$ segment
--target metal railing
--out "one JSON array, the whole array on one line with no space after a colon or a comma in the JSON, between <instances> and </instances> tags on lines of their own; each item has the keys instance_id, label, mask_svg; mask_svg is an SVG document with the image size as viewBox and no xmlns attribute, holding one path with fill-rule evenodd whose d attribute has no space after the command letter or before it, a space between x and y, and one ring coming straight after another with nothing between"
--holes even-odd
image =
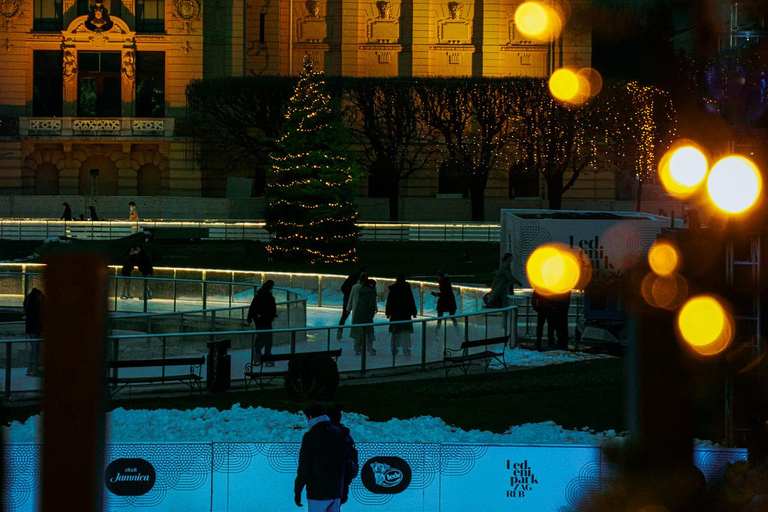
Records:
<instances>
[{"instance_id":1,"label":"metal railing","mask_svg":"<svg viewBox=\"0 0 768 512\"><path fill-rule=\"evenodd\" d=\"M35 219L2 219L0 223L0 238L15 240L42 240L57 237L66 237L90 240L101 240L121 238L143 230L177 230L181 233L185 230L200 238L220 240L251 240L265 242L270 238L263 221L165 220L148 220L136 222L122 221L70 221ZM361 240L370 241L479 241L498 242L500 235L499 223L386 223L362 222L357 224Z\"/></svg>"},{"instance_id":2,"label":"metal railing","mask_svg":"<svg viewBox=\"0 0 768 512\"><path fill-rule=\"evenodd\" d=\"M411 321L370 323L341 326L336 325L294 328L279 328L268 331L244 330L112 335L107 337L108 351L112 360L139 358L160 358L205 355L207 351L207 343L224 338L231 340L231 379L243 379L247 365L253 362L259 334L269 332L273 340L273 353L295 354L343 349L338 361L339 373L358 373L362 376L371 371L400 368L425 368L442 361L446 350L458 351L462 342L509 335L509 347L516 347L517 306L434 318L419 318ZM0 340L5 349L2 374L3 395L8 400L14 392L37 392L40 388L38 379L24 378L24 367L18 365L14 373L14 360L20 361L27 355L21 346L30 343L42 343L41 339L15 339ZM394 338L389 328L411 325L414 330L410 337L410 355L405 355L402 345L396 353L393 346ZM368 339L360 340L360 352L356 355L351 335L369 336L372 331L374 338L369 345L374 351L365 350ZM122 377L133 377L145 369L121 369ZM275 371L279 371L288 364L278 362ZM154 372L161 374L166 369L158 368ZM483 351L483 346L468 352ZM112 377L118 377L117 370L113 369ZM336 334L341 330L342 339Z\"/></svg>"}]
</instances>

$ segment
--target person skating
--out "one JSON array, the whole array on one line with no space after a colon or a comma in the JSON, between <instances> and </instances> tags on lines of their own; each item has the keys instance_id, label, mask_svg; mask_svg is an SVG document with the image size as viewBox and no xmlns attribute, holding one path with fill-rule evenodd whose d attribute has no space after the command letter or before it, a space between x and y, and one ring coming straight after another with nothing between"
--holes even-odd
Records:
<instances>
[{"instance_id":1,"label":"person skating","mask_svg":"<svg viewBox=\"0 0 768 512\"><path fill-rule=\"evenodd\" d=\"M511 265L513 261L513 255L507 252L502 258L499 268L496 272L493 279L490 292L487 297L487 306L503 308L510 306L509 296L515 292L513 288L515 284L523 286L514 276L512 272Z\"/></svg>"},{"instance_id":2,"label":"person skating","mask_svg":"<svg viewBox=\"0 0 768 512\"><path fill-rule=\"evenodd\" d=\"M410 320L418 315L415 300L410 285L407 283L403 274L399 274L396 279L395 283L389 287L389 292L386 304L385 313L388 319L392 322ZM391 337L391 347L393 355L397 355L398 348L402 348L403 354L407 356L411 355L411 335L413 332L413 323L390 325L389 330Z\"/></svg>"},{"instance_id":3,"label":"person skating","mask_svg":"<svg viewBox=\"0 0 768 512\"><path fill-rule=\"evenodd\" d=\"M93 221L99 221L99 218L96 211L94 206L88 206L88 220Z\"/></svg>"},{"instance_id":4,"label":"person skating","mask_svg":"<svg viewBox=\"0 0 768 512\"><path fill-rule=\"evenodd\" d=\"M355 285L359 283L361 274L365 274L366 269L360 266L359 270L353 273L347 277L340 287L343 297L342 314L339 321L339 326L342 327L350 315L349 301L352 290ZM342 339L342 329L340 327L337 332L337 340Z\"/></svg>"},{"instance_id":5,"label":"person skating","mask_svg":"<svg viewBox=\"0 0 768 512\"><path fill-rule=\"evenodd\" d=\"M445 314L455 315L457 310L457 306L451 282L449 276L443 272L437 272L438 288L438 292L432 292L432 295L438 297L436 308L438 319L435 331L439 331L442 321L441 317ZM451 318L454 327L458 329L458 323L456 318Z\"/></svg>"},{"instance_id":6,"label":"person skating","mask_svg":"<svg viewBox=\"0 0 768 512\"><path fill-rule=\"evenodd\" d=\"M73 220L71 207L70 206L67 202L63 202L63 212L60 218L60 220L68 221L72 221Z\"/></svg>"},{"instance_id":7,"label":"person skating","mask_svg":"<svg viewBox=\"0 0 768 512\"><path fill-rule=\"evenodd\" d=\"M256 330L266 332L261 332L257 334L255 350L254 351L254 363L260 363L263 349L265 355L271 355L271 351L273 343L271 330L273 321L277 316L276 302L272 294L274 283L272 280L266 280L256 293L249 308L247 319L248 324L253 322ZM266 361L264 366L274 366L274 362Z\"/></svg>"},{"instance_id":8,"label":"person skating","mask_svg":"<svg viewBox=\"0 0 768 512\"><path fill-rule=\"evenodd\" d=\"M141 249L136 246L129 249L126 260L121 270L121 275L126 279L123 279L123 288L121 296L122 299L130 299L134 297L131 294L131 280L130 278L134 269L139 264L139 256Z\"/></svg>"},{"instance_id":9,"label":"person skating","mask_svg":"<svg viewBox=\"0 0 768 512\"><path fill-rule=\"evenodd\" d=\"M145 279L153 275L153 267L150 260L149 255L145 248L141 247L138 254L136 265L138 269L144 278L144 285L146 292L146 299L152 299L153 293L148 281ZM139 298L143 299L144 295Z\"/></svg>"},{"instance_id":10,"label":"person skating","mask_svg":"<svg viewBox=\"0 0 768 512\"><path fill-rule=\"evenodd\" d=\"M377 303L376 284L375 280L367 279L357 290L351 298L355 301L352 305L352 321L351 336L355 341L354 346L356 355L359 355L364 347L365 347L370 355L375 355L377 351L373 348L372 344L375 339L374 326L359 327L354 324L365 324L372 323L375 315L378 310Z\"/></svg>"},{"instance_id":11,"label":"person skating","mask_svg":"<svg viewBox=\"0 0 768 512\"><path fill-rule=\"evenodd\" d=\"M133 222L138 222L140 219L139 213L136 207L136 203L132 201L128 203L129 209L129 214L128 221Z\"/></svg>"},{"instance_id":12,"label":"person skating","mask_svg":"<svg viewBox=\"0 0 768 512\"><path fill-rule=\"evenodd\" d=\"M309 503L308 512L339 512L345 484L345 476L348 457L347 440L342 430L332 424L321 404L312 404L303 410L308 421L309 431L304 434L299 454L299 462L294 487L294 502L298 507L302 507L302 492L306 486L306 496Z\"/></svg>"},{"instance_id":13,"label":"person skating","mask_svg":"<svg viewBox=\"0 0 768 512\"><path fill-rule=\"evenodd\" d=\"M29 339L37 339L41 338L42 330L42 320L41 313L45 297L41 290L34 287L25 298L23 303L23 307L25 315L25 331ZM27 376L40 376L42 373L39 366L40 362L40 352L41 344L38 340L37 342L27 342L28 356L28 361Z\"/></svg>"}]
</instances>

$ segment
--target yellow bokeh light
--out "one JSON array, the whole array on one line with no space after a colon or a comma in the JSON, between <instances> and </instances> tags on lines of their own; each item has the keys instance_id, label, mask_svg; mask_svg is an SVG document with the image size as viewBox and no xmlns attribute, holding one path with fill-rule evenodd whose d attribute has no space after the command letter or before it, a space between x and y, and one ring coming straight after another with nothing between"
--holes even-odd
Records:
<instances>
[{"instance_id":1,"label":"yellow bokeh light","mask_svg":"<svg viewBox=\"0 0 768 512\"><path fill-rule=\"evenodd\" d=\"M708 168L708 162L706 156L696 146L683 143L677 147L667 152L661 160L659 167L660 180L669 194L679 198L686 198L690 196L703 184Z\"/></svg>"},{"instance_id":2,"label":"yellow bokeh light","mask_svg":"<svg viewBox=\"0 0 768 512\"><path fill-rule=\"evenodd\" d=\"M578 97L580 90L580 83L579 78L576 73L568 69L557 69L551 76L549 80L549 88L552 96L559 100L569 102L574 100Z\"/></svg>"},{"instance_id":3,"label":"yellow bokeh light","mask_svg":"<svg viewBox=\"0 0 768 512\"><path fill-rule=\"evenodd\" d=\"M672 310L680 306L687 297L688 291L687 281L678 275L670 275L662 276L652 273L648 273L644 278L641 284L641 294L646 303L654 307Z\"/></svg>"},{"instance_id":4,"label":"yellow bokeh light","mask_svg":"<svg viewBox=\"0 0 768 512\"><path fill-rule=\"evenodd\" d=\"M517 8L514 16L515 26L521 33L532 37L539 36L546 31L548 23L548 14L546 9L541 5L535 2L525 2Z\"/></svg>"},{"instance_id":5,"label":"yellow bokeh light","mask_svg":"<svg viewBox=\"0 0 768 512\"><path fill-rule=\"evenodd\" d=\"M543 295L559 295L570 291L580 282L581 272L581 263L578 257L563 245L551 244L538 247L530 255L526 264L526 271L528 279L534 289Z\"/></svg>"},{"instance_id":6,"label":"yellow bokeh light","mask_svg":"<svg viewBox=\"0 0 768 512\"><path fill-rule=\"evenodd\" d=\"M669 275L675 272L679 266L681 257L679 251L676 246L669 242L665 241L657 241L651 247L648 253L648 261L651 268L655 273L662 276Z\"/></svg>"},{"instance_id":7,"label":"yellow bokeh light","mask_svg":"<svg viewBox=\"0 0 768 512\"><path fill-rule=\"evenodd\" d=\"M527 1L518 6L515 12L514 17L515 27L522 35L539 41L552 40L559 36L562 29L562 19L559 13L552 8L533 1Z\"/></svg>"},{"instance_id":8,"label":"yellow bokeh light","mask_svg":"<svg viewBox=\"0 0 768 512\"><path fill-rule=\"evenodd\" d=\"M713 355L719 353L727 347L733 338L733 320L721 302L715 297L708 295L701 295L689 299L679 310L677 318L677 329L683 340L696 352L702 355Z\"/></svg>"},{"instance_id":9,"label":"yellow bokeh light","mask_svg":"<svg viewBox=\"0 0 768 512\"><path fill-rule=\"evenodd\" d=\"M588 97L596 97L602 89L603 83L602 77L598 71L593 68L583 68L576 74L582 79L586 81L588 88Z\"/></svg>"},{"instance_id":10,"label":"yellow bokeh light","mask_svg":"<svg viewBox=\"0 0 768 512\"><path fill-rule=\"evenodd\" d=\"M717 162L711 171L707 183L707 190L714 204L720 209L728 213L742 213L749 209L757 200L761 192L762 184L760 173L756 165L746 158L739 156L729 156Z\"/></svg>"}]
</instances>

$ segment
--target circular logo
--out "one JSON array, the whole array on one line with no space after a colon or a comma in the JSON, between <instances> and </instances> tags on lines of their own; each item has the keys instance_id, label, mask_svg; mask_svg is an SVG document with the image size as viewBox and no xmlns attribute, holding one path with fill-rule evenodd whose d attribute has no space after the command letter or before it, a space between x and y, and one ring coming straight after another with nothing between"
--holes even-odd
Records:
<instances>
[{"instance_id":1,"label":"circular logo","mask_svg":"<svg viewBox=\"0 0 768 512\"><path fill-rule=\"evenodd\" d=\"M0 0L0 13L6 17L10 18L14 16L18 13L20 6L20 0Z\"/></svg>"},{"instance_id":2,"label":"circular logo","mask_svg":"<svg viewBox=\"0 0 768 512\"><path fill-rule=\"evenodd\" d=\"M382 457L370 458L364 465L361 471L361 479L364 486L371 492L375 494L397 494L404 491L410 484L412 476L412 470L406 461L398 457Z\"/></svg>"},{"instance_id":3,"label":"circular logo","mask_svg":"<svg viewBox=\"0 0 768 512\"><path fill-rule=\"evenodd\" d=\"M139 496L147 493L153 488L156 478L156 473L152 465L147 461L143 459L133 458L123 458L112 461L105 470L105 484L108 490L112 493L119 496Z\"/></svg>"}]
</instances>

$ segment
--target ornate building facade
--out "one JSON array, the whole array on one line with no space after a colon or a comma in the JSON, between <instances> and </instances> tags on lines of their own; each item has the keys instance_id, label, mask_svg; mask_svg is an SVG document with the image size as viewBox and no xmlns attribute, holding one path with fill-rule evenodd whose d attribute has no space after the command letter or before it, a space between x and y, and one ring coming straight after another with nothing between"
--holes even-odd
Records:
<instances>
[{"instance_id":1,"label":"ornate building facade","mask_svg":"<svg viewBox=\"0 0 768 512\"><path fill-rule=\"evenodd\" d=\"M311 55L328 74L356 76L545 76L561 66L589 67L591 52L589 0L571 0L569 18L561 37L549 44L527 40L515 29L514 11L523 0L327 0L0 0L0 196L6 195L195 196L209 195L191 145L181 128L186 114L185 86L192 80L224 76L298 73L304 55ZM403 196L434 197L441 191L436 172L406 182ZM490 197L507 198L512 191L506 176L496 176L488 187ZM610 198L612 194L595 188L584 196Z\"/></svg>"}]
</instances>

